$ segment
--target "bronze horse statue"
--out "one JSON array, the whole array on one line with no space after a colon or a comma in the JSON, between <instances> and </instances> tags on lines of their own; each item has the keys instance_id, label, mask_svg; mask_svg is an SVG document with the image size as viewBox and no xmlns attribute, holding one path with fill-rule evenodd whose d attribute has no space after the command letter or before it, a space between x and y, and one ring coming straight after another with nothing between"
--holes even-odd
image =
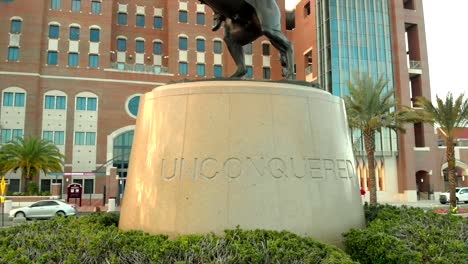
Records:
<instances>
[{"instance_id":1,"label":"bronze horse statue","mask_svg":"<svg viewBox=\"0 0 468 264\"><path fill-rule=\"evenodd\" d=\"M280 10L275 0L199 0L203 3L211 7L217 15L224 20L224 40L232 57L237 65L237 70L230 76L238 78L244 76L247 72L245 64L243 46L250 43L263 35L267 37L275 48L280 52L280 59L282 67L282 74L284 79L294 79L294 57L292 44L281 31L281 15Z\"/></svg>"}]
</instances>

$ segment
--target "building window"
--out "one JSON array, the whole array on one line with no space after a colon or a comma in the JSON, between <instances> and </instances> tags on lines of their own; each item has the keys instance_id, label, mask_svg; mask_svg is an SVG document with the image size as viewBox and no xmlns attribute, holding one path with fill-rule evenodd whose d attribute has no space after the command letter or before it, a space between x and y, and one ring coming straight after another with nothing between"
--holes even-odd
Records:
<instances>
[{"instance_id":1,"label":"building window","mask_svg":"<svg viewBox=\"0 0 468 264\"><path fill-rule=\"evenodd\" d=\"M145 26L145 16L140 14L139 14L137 15L136 16L136 26L143 27Z\"/></svg>"},{"instance_id":2,"label":"building window","mask_svg":"<svg viewBox=\"0 0 468 264\"><path fill-rule=\"evenodd\" d=\"M205 52L205 40L203 39L197 39L196 42L196 50L199 52Z\"/></svg>"},{"instance_id":3,"label":"building window","mask_svg":"<svg viewBox=\"0 0 468 264\"><path fill-rule=\"evenodd\" d=\"M76 53L72 52L74 53L69 53L68 56L68 65L71 66L77 66L78 64L78 53Z\"/></svg>"},{"instance_id":4,"label":"building window","mask_svg":"<svg viewBox=\"0 0 468 264\"><path fill-rule=\"evenodd\" d=\"M101 12L101 2L99 1L92 1L91 6L91 13L96 14L100 14Z\"/></svg>"},{"instance_id":5,"label":"building window","mask_svg":"<svg viewBox=\"0 0 468 264\"><path fill-rule=\"evenodd\" d=\"M52 65L57 65L57 51L48 51L47 60L47 64Z\"/></svg>"},{"instance_id":6,"label":"building window","mask_svg":"<svg viewBox=\"0 0 468 264\"><path fill-rule=\"evenodd\" d=\"M270 54L270 45L267 43L263 43L262 46L262 55L267 56L271 55Z\"/></svg>"},{"instance_id":7,"label":"building window","mask_svg":"<svg viewBox=\"0 0 468 264\"><path fill-rule=\"evenodd\" d=\"M114 160L112 164L113 167L117 168L117 173L119 177L127 177L127 172L129 165L129 159L134 135L134 131L129 131L124 133L123 133L116 137L113 142L113 154Z\"/></svg>"},{"instance_id":8,"label":"building window","mask_svg":"<svg viewBox=\"0 0 468 264\"><path fill-rule=\"evenodd\" d=\"M245 76L248 78L253 78L253 67L251 66L246 66L247 72Z\"/></svg>"},{"instance_id":9,"label":"building window","mask_svg":"<svg viewBox=\"0 0 468 264\"><path fill-rule=\"evenodd\" d=\"M81 0L72 0L71 3L71 11L77 12L80 11L81 5Z\"/></svg>"},{"instance_id":10,"label":"building window","mask_svg":"<svg viewBox=\"0 0 468 264\"><path fill-rule=\"evenodd\" d=\"M144 41L142 40L136 40L136 46L135 46L136 48L135 49L137 53L144 53Z\"/></svg>"},{"instance_id":11,"label":"building window","mask_svg":"<svg viewBox=\"0 0 468 264\"><path fill-rule=\"evenodd\" d=\"M75 145L95 145L96 132L75 132Z\"/></svg>"},{"instance_id":12,"label":"building window","mask_svg":"<svg viewBox=\"0 0 468 264\"><path fill-rule=\"evenodd\" d=\"M25 103L25 93L3 92L3 106L9 106L20 107L24 107Z\"/></svg>"},{"instance_id":13,"label":"building window","mask_svg":"<svg viewBox=\"0 0 468 264\"><path fill-rule=\"evenodd\" d=\"M311 14L311 7L310 2L307 2L304 6L304 18L307 17Z\"/></svg>"},{"instance_id":14,"label":"building window","mask_svg":"<svg viewBox=\"0 0 468 264\"><path fill-rule=\"evenodd\" d=\"M57 25L50 25L49 28L49 38L54 39L58 39L59 37L59 26Z\"/></svg>"},{"instance_id":15,"label":"building window","mask_svg":"<svg viewBox=\"0 0 468 264\"><path fill-rule=\"evenodd\" d=\"M17 61L19 57L19 48L17 47L9 47L8 50L8 60L11 61Z\"/></svg>"},{"instance_id":16,"label":"building window","mask_svg":"<svg viewBox=\"0 0 468 264\"><path fill-rule=\"evenodd\" d=\"M49 140L47 141L53 142L53 131L43 131L43 139L45 140Z\"/></svg>"},{"instance_id":17,"label":"building window","mask_svg":"<svg viewBox=\"0 0 468 264\"><path fill-rule=\"evenodd\" d=\"M223 53L222 52L222 41L216 40L215 40L213 44L213 52L217 54Z\"/></svg>"},{"instance_id":18,"label":"building window","mask_svg":"<svg viewBox=\"0 0 468 264\"><path fill-rule=\"evenodd\" d=\"M9 182L8 191L13 193L15 192L19 192L20 190L20 179L9 179Z\"/></svg>"},{"instance_id":19,"label":"building window","mask_svg":"<svg viewBox=\"0 0 468 264\"><path fill-rule=\"evenodd\" d=\"M13 19L12 21L11 19L10 31L11 32L9 33L18 34L22 31L21 30L22 21L18 19Z\"/></svg>"},{"instance_id":20,"label":"building window","mask_svg":"<svg viewBox=\"0 0 468 264\"><path fill-rule=\"evenodd\" d=\"M188 16L187 11L183 10L179 10L179 22L182 23L187 23L188 21Z\"/></svg>"},{"instance_id":21,"label":"building window","mask_svg":"<svg viewBox=\"0 0 468 264\"><path fill-rule=\"evenodd\" d=\"M414 0L403 0L403 4L405 9L408 9L415 10Z\"/></svg>"},{"instance_id":22,"label":"building window","mask_svg":"<svg viewBox=\"0 0 468 264\"><path fill-rule=\"evenodd\" d=\"M127 13L125 13L119 12L118 15L118 24L121 25L127 25Z\"/></svg>"},{"instance_id":23,"label":"building window","mask_svg":"<svg viewBox=\"0 0 468 264\"><path fill-rule=\"evenodd\" d=\"M214 65L213 71L214 77L218 77L216 78L222 77L222 66L220 65Z\"/></svg>"},{"instance_id":24,"label":"building window","mask_svg":"<svg viewBox=\"0 0 468 264\"><path fill-rule=\"evenodd\" d=\"M117 41L117 50L120 51L126 51L126 39L122 38L118 38Z\"/></svg>"},{"instance_id":25,"label":"building window","mask_svg":"<svg viewBox=\"0 0 468 264\"><path fill-rule=\"evenodd\" d=\"M77 97L76 100L76 110L83 110L92 111L96 111L97 107L97 98L91 97Z\"/></svg>"},{"instance_id":26,"label":"building window","mask_svg":"<svg viewBox=\"0 0 468 264\"><path fill-rule=\"evenodd\" d=\"M135 96L130 99L127 106L128 110L132 116L136 117L138 113L138 109L140 100L140 96L138 95L139 96Z\"/></svg>"},{"instance_id":27,"label":"building window","mask_svg":"<svg viewBox=\"0 0 468 264\"><path fill-rule=\"evenodd\" d=\"M153 19L153 27L156 28L162 28L163 26L163 21L161 16L155 16Z\"/></svg>"},{"instance_id":28,"label":"building window","mask_svg":"<svg viewBox=\"0 0 468 264\"><path fill-rule=\"evenodd\" d=\"M243 46L244 52L246 54L252 54L252 43L248 43L250 44L247 44Z\"/></svg>"},{"instance_id":29,"label":"building window","mask_svg":"<svg viewBox=\"0 0 468 264\"><path fill-rule=\"evenodd\" d=\"M55 96L47 95L45 96L44 107L46 109L59 109L63 110L66 109L66 97L64 96Z\"/></svg>"},{"instance_id":30,"label":"building window","mask_svg":"<svg viewBox=\"0 0 468 264\"><path fill-rule=\"evenodd\" d=\"M144 72L145 70L145 65L140 63L136 63L138 64L135 64L135 69L134 67L135 71L141 72Z\"/></svg>"},{"instance_id":31,"label":"building window","mask_svg":"<svg viewBox=\"0 0 468 264\"><path fill-rule=\"evenodd\" d=\"M52 10L57 10L61 8L61 0L51 0L51 1L50 5Z\"/></svg>"},{"instance_id":32,"label":"building window","mask_svg":"<svg viewBox=\"0 0 468 264\"><path fill-rule=\"evenodd\" d=\"M187 50L188 46L188 41L187 37L179 37L179 50Z\"/></svg>"},{"instance_id":33,"label":"building window","mask_svg":"<svg viewBox=\"0 0 468 264\"><path fill-rule=\"evenodd\" d=\"M269 67L263 67L263 79L271 79L271 71Z\"/></svg>"},{"instance_id":34,"label":"building window","mask_svg":"<svg viewBox=\"0 0 468 264\"><path fill-rule=\"evenodd\" d=\"M18 139L19 138L23 137L23 130L21 129L1 129L1 143L7 143Z\"/></svg>"},{"instance_id":35,"label":"building window","mask_svg":"<svg viewBox=\"0 0 468 264\"><path fill-rule=\"evenodd\" d=\"M153 42L153 54L160 55L162 54L162 43L157 41L155 42Z\"/></svg>"},{"instance_id":36,"label":"building window","mask_svg":"<svg viewBox=\"0 0 468 264\"><path fill-rule=\"evenodd\" d=\"M199 76L205 76L205 64L197 64L196 67L196 74Z\"/></svg>"},{"instance_id":37,"label":"building window","mask_svg":"<svg viewBox=\"0 0 468 264\"><path fill-rule=\"evenodd\" d=\"M42 192L50 192L51 190L51 180L49 179L41 179L40 190Z\"/></svg>"},{"instance_id":38,"label":"building window","mask_svg":"<svg viewBox=\"0 0 468 264\"><path fill-rule=\"evenodd\" d=\"M196 15L196 24L200 25L204 25L205 23L205 13L198 12Z\"/></svg>"},{"instance_id":39,"label":"building window","mask_svg":"<svg viewBox=\"0 0 468 264\"><path fill-rule=\"evenodd\" d=\"M88 66L91 67L98 67L99 63L99 55L95 54L89 54L89 59Z\"/></svg>"},{"instance_id":40,"label":"building window","mask_svg":"<svg viewBox=\"0 0 468 264\"><path fill-rule=\"evenodd\" d=\"M70 27L69 39L72 40L79 40L80 36L80 28L78 27Z\"/></svg>"},{"instance_id":41,"label":"building window","mask_svg":"<svg viewBox=\"0 0 468 264\"><path fill-rule=\"evenodd\" d=\"M91 28L90 31L90 41L93 42L99 42L100 40L100 29L96 28Z\"/></svg>"},{"instance_id":42,"label":"building window","mask_svg":"<svg viewBox=\"0 0 468 264\"><path fill-rule=\"evenodd\" d=\"M43 131L43 139L47 140L55 144L56 145L64 145L64 131Z\"/></svg>"},{"instance_id":43,"label":"building window","mask_svg":"<svg viewBox=\"0 0 468 264\"><path fill-rule=\"evenodd\" d=\"M188 74L187 63L188 62L179 62L179 74Z\"/></svg>"}]
</instances>

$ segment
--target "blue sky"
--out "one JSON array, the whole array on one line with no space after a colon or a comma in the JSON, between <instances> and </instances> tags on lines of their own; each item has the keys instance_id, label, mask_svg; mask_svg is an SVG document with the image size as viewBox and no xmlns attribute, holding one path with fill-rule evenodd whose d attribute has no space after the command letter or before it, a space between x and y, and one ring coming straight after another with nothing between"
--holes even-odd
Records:
<instances>
[{"instance_id":1,"label":"blue sky","mask_svg":"<svg viewBox=\"0 0 468 264\"><path fill-rule=\"evenodd\" d=\"M468 20L466 10L468 10L468 0L447 0L443 1L437 0L423 0L423 9L424 13L429 65L432 100L437 95L443 99L449 91L456 96L464 92L467 99L468 95L468 82L465 73L468 77L468 30L467 32ZM296 4L300 0L286 0L286 9L293 9Z\"/></svg>"}]
</instances>

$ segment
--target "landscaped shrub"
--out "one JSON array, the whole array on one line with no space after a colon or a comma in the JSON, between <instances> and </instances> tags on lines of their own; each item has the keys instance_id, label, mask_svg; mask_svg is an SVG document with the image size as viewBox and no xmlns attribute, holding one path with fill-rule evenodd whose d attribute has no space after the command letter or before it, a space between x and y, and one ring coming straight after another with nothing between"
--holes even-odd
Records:
<instances>
[{"instance_id":1,"label":"landscaped shrub","mask_svg":"<svg viewBox=\"0 0 468 264\"><path fill-rule=\"evenodd\" d=\"M417 208L386 206L379 206L372 208L366 208L366 217L368 221L368 227L362 230L354 229L345 234L344 242L346 249L353 259L363 263L462 263L466 263L468 259L468 219L449 215L443 215Z\"/></svg>"},{"instance_id":2,"label":"landscaped shrub","mask_svg":"<svg viewBox=\"0 0 468 264\"><path fill-rule=\"evenodd\" d=\"M149 235L139 231L122 232L117 229L118 214L97 213L88 216L73 218L58 218L51 220L29 222L23 225L0 229L0 263L237 263L321 263L325 264L344 263L354 263L347 254L335 247L320 243L310 238L304 238L288 232L282 232L259 230L248 231L239 229L227 230L224 236L217 236L213 234L180 236L173 240L163 235Z\"/></svg>"}]
</instances>

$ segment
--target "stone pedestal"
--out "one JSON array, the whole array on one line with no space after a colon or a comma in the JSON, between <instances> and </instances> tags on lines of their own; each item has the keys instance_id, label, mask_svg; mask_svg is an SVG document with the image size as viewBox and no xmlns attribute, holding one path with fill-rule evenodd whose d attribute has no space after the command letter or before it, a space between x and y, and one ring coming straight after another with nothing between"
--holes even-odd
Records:
<instances>
[{"instance_id":1,"label":"stone pedestal","mask_svg":"<svg viewBox=\"0 0 468 264\"><path fill-rule=\"evenodd\" d=\"M341 234L354 227L363 227L364 217L349 133L345 116L344 104L340 98L315 88L282 83L239 81L205 81L169 85L158 87L141 98L130 163L129 173L121 213L120 228L124 230L137 229L156 234L162 233L170 235L214 232L221 234L223 230L232 228L253 229L287 230L298 234L337 244L341 242Z\"/></svg>"}]
</instances>

